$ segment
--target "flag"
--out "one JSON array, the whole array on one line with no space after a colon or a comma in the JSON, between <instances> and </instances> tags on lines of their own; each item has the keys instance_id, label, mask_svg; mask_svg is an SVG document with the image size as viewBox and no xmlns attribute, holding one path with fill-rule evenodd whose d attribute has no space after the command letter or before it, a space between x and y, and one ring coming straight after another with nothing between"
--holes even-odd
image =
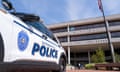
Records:
<instances>
[{"instance_id":1,"label":"flag","mask_svg":"<svg viewBox=\"0 0 120 72\"><path fill-rule=\"evenodd\" d=\"M102 13L103 11L103 9L101 0L98 0L98 4L99 8L101 11Z\"/></svg>"}]
</instances>

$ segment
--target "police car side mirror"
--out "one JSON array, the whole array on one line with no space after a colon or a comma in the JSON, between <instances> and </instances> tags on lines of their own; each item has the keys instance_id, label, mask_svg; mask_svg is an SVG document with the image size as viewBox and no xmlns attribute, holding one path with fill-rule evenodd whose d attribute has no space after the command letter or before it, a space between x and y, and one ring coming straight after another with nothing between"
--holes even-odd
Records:
<instances>
[{"instance_id":1,"label":"police car side mirror","mask_svg":"<svg viewBox=\"0 0 120 72\"><path fill-rule=\"evenodd\" d=\"M8 10L12 10L13 8L11 3L7 0L2 0L2 4L5 9Z\"/></svg>"}]
</instances>

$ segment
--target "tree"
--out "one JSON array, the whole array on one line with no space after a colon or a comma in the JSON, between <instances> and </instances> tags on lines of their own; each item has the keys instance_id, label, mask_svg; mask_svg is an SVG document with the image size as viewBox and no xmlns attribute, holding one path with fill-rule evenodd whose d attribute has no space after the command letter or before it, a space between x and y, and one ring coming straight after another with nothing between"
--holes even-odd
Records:
<instances>
[{"instance_id":1,"label":"tree","mask_svg":"<svg viewBox=\"0 0 120 72\"><path fill-rule=\"evenodd\" d=\"M91 61L95 63L98 63L98 60L96 54L93 54L91 58Z\"/></svg>"},{"instance_id":2,"label":"tree","mask_svg":"<svg viewBox=\"0 0 120 72\"><path fill-rule=\"evenodd\" d=\"M119 56L116 52L115 55L115 59L118 64L120 61L120 54Z\"/></svg>"},{"instance_id":3,"label":"tree","mask_svg":"<svg viewBox=\"0 0 120 72\"><path fill-rule=\"evenodd\" d=\"M105 56L104 51L100 48L97 49L95 54L93 54L91 58L92 62L97 63L101 63L105 62Z\"/></svg>"}]
</instances>

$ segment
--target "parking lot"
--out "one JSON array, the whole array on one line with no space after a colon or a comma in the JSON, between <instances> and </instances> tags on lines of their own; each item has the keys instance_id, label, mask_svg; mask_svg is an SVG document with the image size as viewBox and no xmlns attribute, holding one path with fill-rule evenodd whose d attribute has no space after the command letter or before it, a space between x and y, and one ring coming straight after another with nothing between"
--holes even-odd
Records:
<instances>
[{"instance_id":1,"label":"parking lot","mask_svg":"<svg viewBox=\"0 0 120 72\"><path fill-rule=\"evenodd\" d=\"M49 71L47 69L42 68L40 69L40 68L34 68L33 66L32 68L25 68L25 66L21 68L21 67L18 68L16 67L16 68L12 68L12 66L8 68L7 67L4 67L4 65L0 68L0 72L52 72L52 71ZM67 69L66 72L120 72L120 71L107 71L107 70ZM15 67L15 66L14 67ZM3 67L3 68L2 67ZM3 70L2 70L3 69Z\"/></svg>"},{"instance_id":2,"label":"parking lot","mask_svg":"<svg viewBox=\"0 0 120 72\"><path fill-rule=\"evenodd\" d=\"M68 70L65 72L120 72L120 71L110 71L98 70Z\"/></svg>"}]
</instances>

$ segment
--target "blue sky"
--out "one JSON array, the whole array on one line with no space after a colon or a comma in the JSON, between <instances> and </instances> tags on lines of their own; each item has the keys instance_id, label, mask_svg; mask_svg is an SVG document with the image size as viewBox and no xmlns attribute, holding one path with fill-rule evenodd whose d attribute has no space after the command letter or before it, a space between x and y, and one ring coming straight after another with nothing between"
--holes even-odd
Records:
<instances>
[{"instance_id":1,"label":"blue sky","mask_svg":"<svg viewBox=\"0 0 120 72\"><path fill-rule=\"evenodd\" d=\"M70 21L76 20L79 20L89 18L97 17L102 16L102 15L98 7L98 3L97 0L8 0L12 2L17 12L33 13L34 14L38 15L43 19L45 24L51 24ZM105 14L105 15L120 14L120 0L102 0L104 8ZM2 7L1 4L0 7Z\"/></svg>"}]
</instances>

